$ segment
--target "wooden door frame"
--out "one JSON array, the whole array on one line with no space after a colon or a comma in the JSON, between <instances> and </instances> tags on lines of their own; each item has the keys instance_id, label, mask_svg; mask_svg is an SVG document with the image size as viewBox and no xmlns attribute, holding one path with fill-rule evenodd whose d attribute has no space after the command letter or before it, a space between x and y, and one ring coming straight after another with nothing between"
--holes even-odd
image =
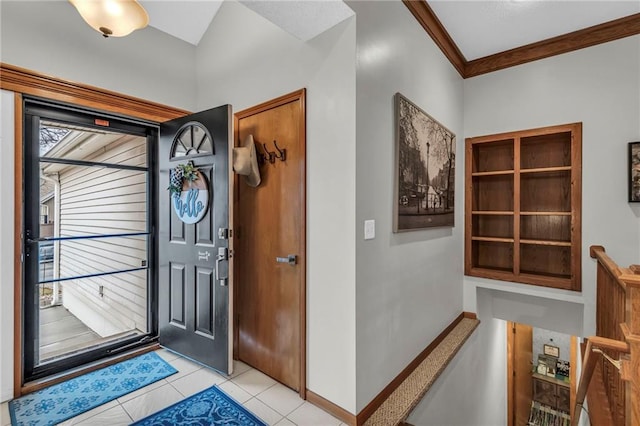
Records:
<instances>
[{"instance_id":1,"label":"wooden door frame","mask_svg":"<svg viewBox=\"0 0 640 426\"><path fill-rule=\"evenodd\" d=\"M507 327L507 414L508 426L514 426L514 409L515 405L514 394L514 385L513 374L515 353L514 348L515 342L513 329L516 323L512 321L506 321ZM577 337L572 335L570 338L570 363L571 367L570 372L570 415L572 419L574 415L576 397L577 383L578 378L576 373L577 365L577 348L578 342Z\"/></svg>"},{"instance_id":2,"label":"wooden door frame","mask_svg":"<svg viewBox=\"0 0 640 426\"><path fill-rule=\"evenodd\" d=\"M14 92L14 351L14 399L22 395L105 366L140 353L127 354L101 363L96 363L72 372L34 383L24 384L22 376L22 275L22 259L21 261L23 216L22 206L24 201L22 192L23 178L23 95L30 95L49 100L77 105L101 111L123 115L138 119L159 123L188 114L186 111L107 90L50 76L30 70L3 63L0 63L0 89ZM143 349L147 351L155 347Z\"/></svg>"},{"instance_id":3,"label":"wooden door frame","mask_svg":"<svg viewBox=\"0 0 640 426\"><path fill-rule=\"evenodd\" d=\"M293 102L299 102L301 106L301 112L298 124L302 142L300 149L302 160L303 169L301 174L302 178L299 188L302 196L300 215L301 219L299 234L301 239L300 244L301 249L299 267L303 269L301 274L302 280L300 291L300 310L299 314L300 338L299 344L300 372L299 394L302 399L306 399L306 315L306 284L307 280L306 273L307 258L306 253L306 188L306 88L298 90L238 112L234 114L234 146L239 146L239 120ZM233 340L234 358L237 358L239 335L239 329L236 318L234 318L234 336ZM234 179L235 193L235 200L233 204L237 206L239 198L237 174ZM238 299L234 296L233 305L234 312L238 312ZM241 267L241 261L235 260L234 269ZM238 224L237 217L234 217L234 224ZM237 215L237 209L234 209L233 215Z\"/></svg>"},{"instance_id":4,"label":"wooden door frame","mask_svg":"<svg viewBox=\"0 0 640 426\"><path fill-rule=\"evenodd\" d=\"M507 342L507 426L514 426L515 401L514 400L514 382L513 375L515 350L514 352L515 338L513 328L515 327L515 323L511 321L506 321L507 328L506 332Z\"/></svg>"}]
</instances>

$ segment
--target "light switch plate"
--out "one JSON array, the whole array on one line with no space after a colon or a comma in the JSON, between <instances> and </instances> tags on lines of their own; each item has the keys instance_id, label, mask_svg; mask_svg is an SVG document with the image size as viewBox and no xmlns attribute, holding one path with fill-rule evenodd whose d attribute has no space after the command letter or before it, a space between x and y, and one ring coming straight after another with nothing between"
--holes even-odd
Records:
<instances>
[{"instance_id":1,"label":"light switch plate","mask_svg":"<svg viewBox=\"0 0 640 426\"><path fill-rule=\"evenodd\" d=\"M375 237L375 220L365 220L364 223L364 239L367 240L374 239Z\"/></svg>"}]
</instances>

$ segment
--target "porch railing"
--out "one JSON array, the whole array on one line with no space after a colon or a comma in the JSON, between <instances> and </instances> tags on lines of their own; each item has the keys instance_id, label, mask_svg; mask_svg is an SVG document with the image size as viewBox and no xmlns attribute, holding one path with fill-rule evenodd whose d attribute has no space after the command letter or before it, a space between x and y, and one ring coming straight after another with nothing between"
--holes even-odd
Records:
<instances>
[{"instance_id":1,"label":"porch railing","mask_svg":"<svg viewBox=\"0 0 640 426\"><path fill-rule=\"evenodd\" d=\"M590 387L594 371L599 370L597 380L602 382L594 384L604 389L604 393L599 395L597 400L589 400L589 406L594 408L603 407L610 415L607 422L612 426L625 426L640 425L640 267L634 265L629 268L621 268L606 254L603 246L591 246L590 251L591 257L597 260L596 335L588 339L576 400L576 405L572 425L577 425L580 417L584 400Z\"/></svg>"}]
</instances>

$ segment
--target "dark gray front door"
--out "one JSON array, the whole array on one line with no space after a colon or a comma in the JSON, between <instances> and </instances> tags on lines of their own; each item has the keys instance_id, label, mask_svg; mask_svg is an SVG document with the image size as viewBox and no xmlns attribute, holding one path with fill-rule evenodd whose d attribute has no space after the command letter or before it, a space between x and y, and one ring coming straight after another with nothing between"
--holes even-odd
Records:
<instances>
[{"instance_id":1,"label":"dark gray front door","mask_svg":"<svg viewBox=\"0 0 640 426\"><path fill-rule=\"evenodd\" d=\"M225 373L231 373L232 363L230 339L232 335L229 308L230 291L227 230L229 226L229 146L231 134L231 107L226 105L163 123L160 130L159 159L159 239L159 339L163 346ZM170 185L170 170L190 162L199 170L198 178L192 186L202 193L204 187L208 190L208 202L188 196L187 184L183 187L182 200L178 202L168 189ZM195 218L201 209L204 215L201 219Z\"/></svg>"}]
</instances>

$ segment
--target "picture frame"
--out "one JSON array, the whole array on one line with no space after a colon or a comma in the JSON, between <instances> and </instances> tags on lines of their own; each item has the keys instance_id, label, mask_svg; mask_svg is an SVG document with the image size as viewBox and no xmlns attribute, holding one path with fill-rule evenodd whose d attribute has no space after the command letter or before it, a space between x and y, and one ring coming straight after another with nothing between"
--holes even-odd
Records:
<instances>
[{"instance_id":1,"label":"picture frame","mask_svg":"<svg viewBox=\"0 0 640 426\"><path fill-rule=\"evenodd\" d=\"M628 202L640 202L640 141L636 142L630 142L628 145Z\"/></svg>"},{"instance_id":2,"label":"picture frame","mask_svg":"<svg viewBox=\"0 0 640 426\"><path fill-rule=\"evenodd\" d=\"M565 380L569 378L570 376L570 362L568 361L562 360L558 360L556 363L556 378L560 379L561 380Z\"/></svg>"},{"instance_id":3,"label":"picture frame","mask_svg":"<svg viewBox=\"0 0 640 426\"><path fill-rule=\"evenodd\" d=\"M555 377L557 364L557 358L552 356L540 354L538 356L538 365L543 364L546 366L546 375L550 377Z\"/></svg>"},{"instance_id":4,"label":"picture frame","mask_svg":"<svg viewBox=\"0 0 640 426\"><path fill-rule=\"evenodd\" d=\"M544 355L553 356L551 357L559 358L560 353L559 351L559 347L551 345L545 344L544 343L543 348Z\"/></svg>"},{"instance_id":5,"label":"picture frame","mask_svg":"<svg viewBox=\"0 0 640 426\"><path fill-rule=\"evenodd\" d=\"M394 98L395 118L395 178L393 208L393 232L401 232L445 226L454 227L455 167L456 135L400 93L396 93Z\"/></svg>"}]
</instances>

